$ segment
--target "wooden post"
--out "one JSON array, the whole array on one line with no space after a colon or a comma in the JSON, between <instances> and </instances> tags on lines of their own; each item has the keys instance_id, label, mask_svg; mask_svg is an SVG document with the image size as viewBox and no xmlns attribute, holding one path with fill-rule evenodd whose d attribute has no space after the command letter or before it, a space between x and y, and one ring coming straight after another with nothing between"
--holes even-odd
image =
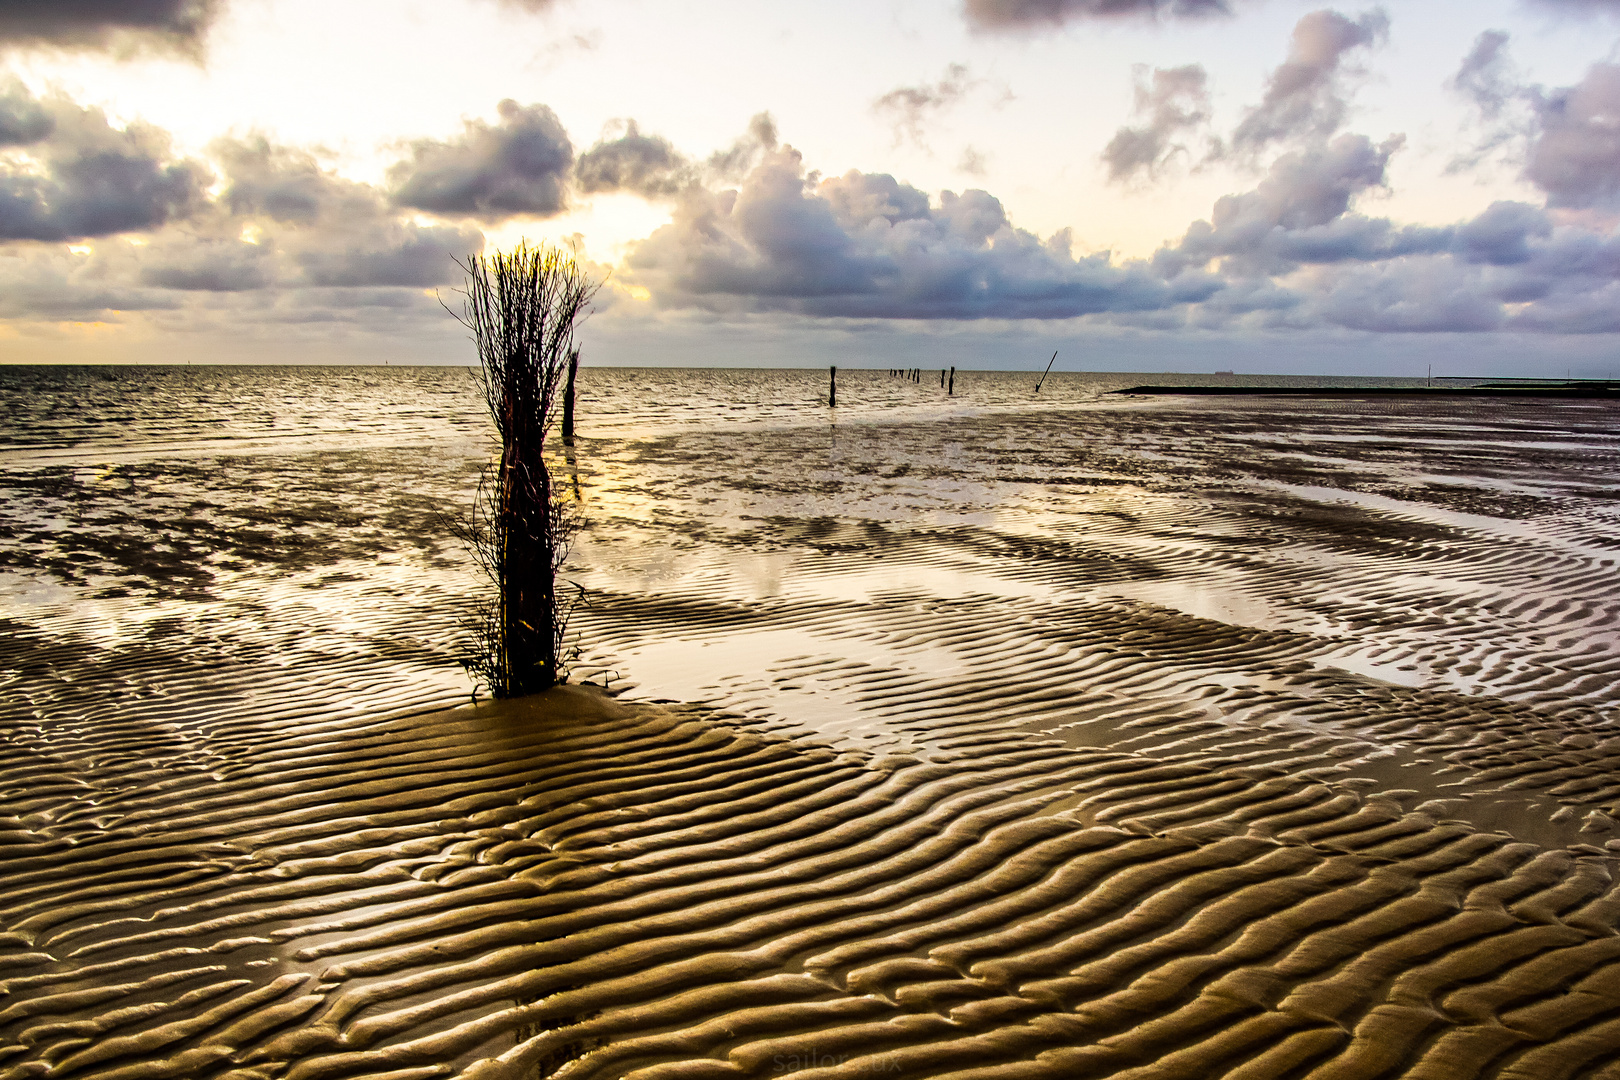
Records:
<instances>
[{"instance_id":1,"label":"wooden post","mask_svg":"<svg viewBox=\"0 0 1620 1080\"><path fill-rule=\"evenodd\" d=\"M954 366L951 366L949 374L949 381L947 386L948 392L948 396L954 396Z\"/></svg>"},{"instance_id":2,"label":"wooden post","mask_svg":"<svg viewBox=\"0 0 1620 1080\"><path fill-rule=\"evenodd\" d=\"M1046 370L1036 384L1035 392L1038 393L1045 379L1049 373L1057 355L1057 350L1055 350Z\"/></svg>"},{"instance_id":3,"label":"wooden post","mask_svg":"<svg viewBox=\"0 0 1620 1080\"><path fill-rule=\"evenodd\" d=\"M830 407L836 407L836 366L830 366L829 398L828 403Z\"/></svg>"},{"instance_id":4,"label":"wooden post","mask_svg":"<svg viewBox=\"0 0 1620 1080\"><path fill-rule=\"evenodd\" d=\"M579 362L579 348L573 348L569 353L561 429L562 438L565 445L570 446L574 443L575 414L575 390L577 373Z\"/></svg>"}]
</instances>

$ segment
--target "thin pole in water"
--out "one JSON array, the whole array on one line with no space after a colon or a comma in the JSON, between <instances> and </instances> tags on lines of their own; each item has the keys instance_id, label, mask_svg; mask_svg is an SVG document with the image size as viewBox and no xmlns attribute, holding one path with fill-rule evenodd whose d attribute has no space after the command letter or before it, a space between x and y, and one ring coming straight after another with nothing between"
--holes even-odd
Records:
<instances>
[{"instance_id":1,"label":"thin pole in water","mask_svg":"<svg viewBox=\"0 0 1620 1080\"><path fill-rule=\"evenodd\" d=\"M829 400L828 401L829 407L836 407L836 366L830 366Z\"/></svg>"},{"instance_id":2,"label":"thin pole in water","mask_svg":"<svg viewBox=\"0 0 1620 1080\"><path fill-rule=\"evenodd\" d=\"M1038 382L1034 392L1038 393L1045 379L1049 373L1057 355L1057 350L1055 350L1047 368Z\"/></svg>"}]
</instances>

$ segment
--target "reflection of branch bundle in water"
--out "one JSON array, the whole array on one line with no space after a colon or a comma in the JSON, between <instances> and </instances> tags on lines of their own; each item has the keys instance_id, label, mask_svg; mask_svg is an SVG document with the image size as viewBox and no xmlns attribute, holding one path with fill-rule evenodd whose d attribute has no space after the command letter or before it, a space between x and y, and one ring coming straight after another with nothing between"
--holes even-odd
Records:
<instances>
[{"instance_id":1,"label":"reflection of branch bundle in water","mask_svg":"<svg viewBox=\"0 0 1620 1080\"><path fill-rule=\"evenodd\" d=\"M574 602L559 601L556 579L577 526L577 513L555 490L543 456L559 393L577 359L576 330L597 287L569 254L545 245L531 249L525 242L508 254L472 255L462 267L467 276L466 303L458 319L472 331L481 363L480 383L501 440L501 460L482 479L474 507L456 530L496 588L496 596L476 618L474 650L464 663L498 697L519 696L543 690L560 681L564 631Z\"/></svg>"}]
</instances>

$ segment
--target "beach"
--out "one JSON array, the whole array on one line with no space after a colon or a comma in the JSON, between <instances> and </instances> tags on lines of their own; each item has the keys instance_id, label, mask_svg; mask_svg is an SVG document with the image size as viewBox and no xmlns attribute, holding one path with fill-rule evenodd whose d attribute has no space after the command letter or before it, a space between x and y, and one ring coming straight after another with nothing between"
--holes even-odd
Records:
<instances>
[{"instance_id":1,"label":"beach","mask_svg":"<svg viewBox=\"0 0 1620 1080\"><path fill-rule=\"evenodd\" d=\"M1108 392L1166 376L1037 374L956 372L955 391L841 366L836 411L825 407L826 372L584 369L579 441L555 463L585 517L566 575L583 589L570 686L517 702L479 696L455 660L479 581L444 521L468 502L491 448L466 369L9 369L0 387L9 420L0 447L5 690L0 697L0 1078L701 1077L1557 1078L1620 1076L1620 480L1620 407L1609 401L1371 397L1130 398Z\"/></svg>"}]
</instances>

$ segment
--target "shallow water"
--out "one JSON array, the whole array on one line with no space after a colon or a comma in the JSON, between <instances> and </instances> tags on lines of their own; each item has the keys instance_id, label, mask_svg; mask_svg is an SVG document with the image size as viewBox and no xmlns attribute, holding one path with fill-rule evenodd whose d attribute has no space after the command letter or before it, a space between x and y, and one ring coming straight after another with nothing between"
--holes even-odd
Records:
<instances>
[{"instance_id":1,"label":"shallow water","mask_svg":"<svg viewBox=\"0 0 1620 1080\"><path fill-rule=\"evenodd\" d=\"M586 521L569 572L586 590L575 675L619 695L428 713L470 701L456 622L478 587L442 516L467 502L488 449L476 386L464 369L0 369L0 602L7 625L1 697L0 841L10 845L0 898L0 1064L17 1076L856 1076L1599 1076L1620 1051L1614 870L1620 755L1620 408L1593 402L1124 399L1104 391L1166 376L1095 376L957 375L958 396L875 372L841 371L836 414L820 402L826 372L586 371L579 445L557 465L576 482Z\"/></svg>"}]
</instances>

